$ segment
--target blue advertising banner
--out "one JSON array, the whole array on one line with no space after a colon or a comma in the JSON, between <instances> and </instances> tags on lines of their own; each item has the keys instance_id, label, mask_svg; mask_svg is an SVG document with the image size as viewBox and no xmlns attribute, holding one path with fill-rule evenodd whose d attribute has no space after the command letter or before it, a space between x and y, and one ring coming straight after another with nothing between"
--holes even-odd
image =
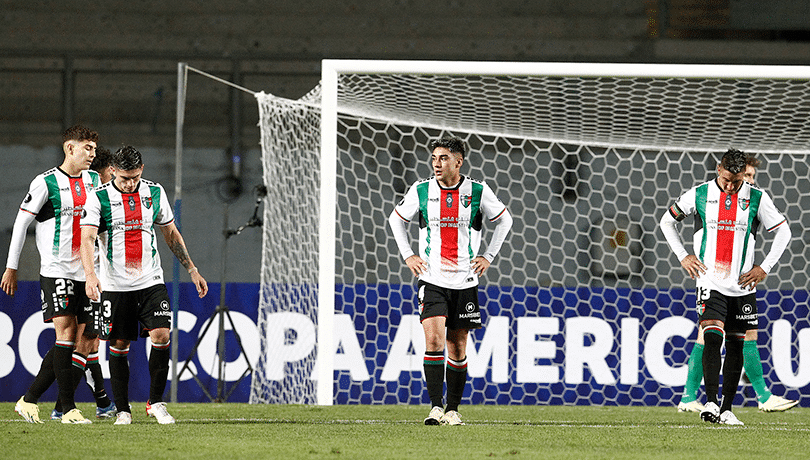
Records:
<instances>
[{"instance_id":1,"label":"blue advertising banner","mask_svg":"<svg viewBox=\"0 0 810 460\"><path fill-rule=\"evenodd\" d=\"M464 396L464 404L529 404L676 405L686 379L686 361L696 335L693 292L681 290L586 288L487 287L480 290L484 328L472 332L468 348L468 383ZM335 404L428 404L422 377L424 340L414 300L413 285L339 285L336 295L335 342ZM311 320L287 313L270 318L274 323L261 332L257 327L258 284L228 283L226 301L231 317L225 318L226 364L222 380L230 402L248 402L251 380L247 364L266 360L266 373L275 369L284 374L284 348L299 348L304 341L314 350L314 339L301 340L297 331L315 331ZM810 406L810 398L801 398L810 391L810 326L807 291L759 291L758 300L761 311L759 345L766 382L773 393L801 401L801 406ZM39 283L21 282L16 297L0 296L0 401L15 401L25 392L54 338L52 326L43 324L39 306ZM219 316L203 336L177 389L180 402L209 402L193 375L197 377L211 395L217 395L218 374L217 344ZM180 311L178 317L180 366L189 358L219 300L219 286L213 283L206 299L199 299L191 282L180 285ZM148 340L133 342L129 356L131 366L130 399L137 402L148 399L149 378L147 362ZM269 341L280 346L261 357L260 338L260 334L283 333L285 338ZM756 404L750 385L745 385L735 404ZM82 382L77 393L77 401L93 401L90 392ZM106 342L102 342L101 363L108 379ZM231 326L231 319L246 351L242 355ZM55 385L43 396L42 402L56 399ZM311 351L297 351L297 356L311 356Z\"/></svg>"}]
</instances>

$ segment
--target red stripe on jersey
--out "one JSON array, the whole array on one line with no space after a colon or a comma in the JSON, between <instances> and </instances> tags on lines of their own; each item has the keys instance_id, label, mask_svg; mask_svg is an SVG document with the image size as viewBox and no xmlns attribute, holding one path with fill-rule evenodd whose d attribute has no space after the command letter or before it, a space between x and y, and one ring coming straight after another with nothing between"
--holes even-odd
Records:
<instances>
[{"instance_id":1,"label":"red stripe on jersey","mask_svg":"<svg viewBox=\"0 0 810 460\"><path fill-rule=\"evenodd\" d=\"M142 222L140 195L134 192L133 194L122 194L122 198L125 215L125 268L132 269L140 270L142 262L142 232L141 228Z\"/></svg>"},{"instance_id":2,"label":"red stripe on jersey","mask_svg":"<svg viewBox=\"0 0 810 460\"><path fill-rule=\"evenodd\" d=\"M77 256L80 252L81 240L81 232L80 223L83 206L86 202L86 191L83 180L80 176L79 178L69 178L69 184L73 201L73 216L71 228L72 237L71 246L73 256Z\"/></svg>"},{"instance_id":3,"label":"red stripe on jersey","mask_svg":"<svg viewBox=\"0 0 810 460\"><path fill-rule=\"evenodd\" d=\"M722 273L728 274L731 270L731 266L734 249L735 228L737 204L737 194L729 195L721 191L719 206L715 264L717 269Z\"/></svg>"},{"instance_id":4,"label":"red stripe on jersey","mask_svg":"<svg viewBox=\"0 0 810 460\"><path fill-rule=\"evenodd\" d=\"M440 214L441 256L442 265L449 265L455 267L458 263L458 227L459 205L459 197L458 190L442 190L439 206L441 210Z\"/></svg>"}]
</instances>

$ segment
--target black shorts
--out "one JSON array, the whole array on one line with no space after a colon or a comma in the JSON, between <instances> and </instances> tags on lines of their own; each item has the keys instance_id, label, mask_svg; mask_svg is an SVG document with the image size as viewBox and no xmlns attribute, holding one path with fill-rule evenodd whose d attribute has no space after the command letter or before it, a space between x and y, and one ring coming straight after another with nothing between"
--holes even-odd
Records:
<instances>
[{"instance_id":1,"label":"black shorts","mask_svg":"<svg viewBox=\"0 0 810 460\"><path fill-rule=\"evenodd\" d=\"M76 317L79 324L93 323L92 310L90 306L90 301L85 292L85 282L64 278L51 278L40 276L41 296L42 303L41 308L45 324L52 322L54 317L71 315Z\"/></svg>"},{"instance_id":2,"label":"black shorts","mask_svg":"<svg viewBox=\"0 0 810 460\"><path fill-rule=\"evenodd\" d=\"M99 338L103 340L124 340L135 341L139 337L147 337L150 330L161 328L171 328L172 312L167 291L165 284L159 284L135 291L119 292L103 291L101 301L100 329Z\"/></svg>"},{"instance_id":3,"label":"black shorts","mask_svg":"<svg viewBox=\"0 0 810 460\"><path fill-rule=\"evenodd\" d=\"M756 294L752 293L737 297L727 296L717 291L702 288L698 288L696 294L696 300L700 321L713 320L723 321L725 332L741 332L758 329L758 316L756 298Z\"/></svg>"},{"instance_id":4,"label":"black shorts","mask_svg":"<svg viewBox=\"0 0 810 460\"><path fill-rule=\"evenodd\" d=\"M459 290L440 287L420 280L418 284L418 300L420 315L420 322L431 317L442 316L446 317L446 327L452 330L467 329L477 329L482 327L478 296L478 286Z\"/></svg>"}]
</instances>

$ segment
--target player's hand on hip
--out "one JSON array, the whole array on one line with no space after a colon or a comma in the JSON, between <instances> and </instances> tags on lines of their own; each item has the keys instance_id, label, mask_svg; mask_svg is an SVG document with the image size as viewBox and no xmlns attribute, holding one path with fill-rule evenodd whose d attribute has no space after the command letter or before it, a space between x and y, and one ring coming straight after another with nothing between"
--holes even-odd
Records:
<instances>
[{"instance_id":1,"label":"player's hand on hip","mask_svg":"<svg viewBox=\"0 0 810 460\"><path fill-rule=\"evenodd\" d=\"M741 275L738 283L741 288L750 290L754 290L759 282L765 279L767 275L763 269L758 265L754 265L751 270Z\"/></svg>"},{"instance_id":2,"label":"player's hand on hip","mask_svg":"<svg viewBox=\"0 0 810 460\"><path fill-rule=\"evenodd\" d=\"M684 258L681 262L682 267L685 269L692 279L698 278L706 272L707 268L696 256L690 254Z\"/></svg>"},{"instance_id":3,"label":"player's hand on hip","mask_svg":"<svg viewBox=\"0 0 810 460\"><path fill-rule=\"evenodd\" d=\"M4 272L0 286L5 293L12 296L16 293L17 287L17 270L13 269L7 268Z\"/></svg>"},{"instance_id":4,"label":"player's hand on hip","mask_svg":"<svg viewBox=\"0 0 810 460\"><path fill-rule=\"evenodd\" d=\"M485 257L479 256L472 260L472 268L475 274L481 277L485 271L490 267L490 263Z\"/></svg>"},{"instance_id":5,"label":"player's hand on hip","mask_svg":"<svg viewBox=\"0 0 810 460\"><path fill-rule=\"evenodd\" d=\"M413 274L418 277L419 276L427 271L427 265L423 259L417 255L412 255L405 260L406 264Z\"/></svg>"}]
</instances>

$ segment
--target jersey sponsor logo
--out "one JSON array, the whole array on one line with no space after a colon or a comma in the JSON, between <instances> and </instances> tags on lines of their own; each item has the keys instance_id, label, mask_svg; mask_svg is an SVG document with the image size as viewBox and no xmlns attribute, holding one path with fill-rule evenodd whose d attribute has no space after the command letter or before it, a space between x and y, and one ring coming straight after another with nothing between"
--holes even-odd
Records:
<instances>
[{"instance_id":1,"label":"jersey sponsor logo","mask_svg":"<svg viewBox=\"0 0 810 460\"><path fill-rule=\"evenodd\" d=\"M725 207L726 210L730 210L732 205L732 202L731 195L727 195L724 203Z\"/></svg>"},{"instance_id":2,"label":"jersey sponsor logo","mask_svg":"<svg viewBox=\"0 0 810 460\"><path fill-rule=\"evenodd\" d=\"M171 316L172 314L172 312L168 311L156 311L152 314L156 317L167 316Z\"/></svg>"},{"instance_id":3,"label":"jersey sponsor logo","mask_svg":"<svg viewBox=\"0 0 810 460\"><path fill-rule=\"evenodd\" d=\"M135 202L134 197L130 195L128 198L128 202L127 202L129 210L132 211L136 210L135 209Z\"/></svg>"},{"instance_id":4,"label":"jersey sponsor logo","mask_svg":"<svg viewBox=\"0 0 810 460\"><path fill-rule=\"evenodd\" d=\"M160 304L160 308L165 311L169 310L169 304L166 300L162 300Z\"/></svg>"},{"instance_id":5,"label":"jersey sponsor logo","mask_svg":"<svg viewBox=\"0 0 810 460\"><path fill-rule=\"evenodd\" d=\"M474 311L475 307L475 306L472 302L468 302L465 306L465 310L469 313Z\"/></svg>"},{"instance_id":6,"label":"jersey sponsor logo","mask_svg":"<svg viewBox=\"0 0 810 460\"><path fill-rule=\"evenodd\" d=\"M77 181L73 183L75 192L77 196L81 196L82 194L82 184L78 181Z\"/></svg>"},{"instance_id":7,"label":"jersey sponsor logo","mask_svg":"<svg viewBox=\"0 0 810 460\"><path fill-rule=\"evenodd\" d=\"M747 303L743 305L741 309L744 315L750 315L753 311L754 309L752 305Z\"/></svg>"},{"instance_id":8,"label":"jersey sponsor logo","mask_svg":"<svg viewBox=\"0 0 810 460\"><path fill-rule=\"evenodd\" d=\"M453 194L450 192L448 192L445 199L446 204L447 208L452 208L453 206L454 199L453 198Z\"/></svg>"},{"instance_id":9,"label":"jersey sponsor logo","mask_svg":"<svg viewBox=\"0 0 810 460\"><path fill-rule=\"evenodd\" d=\"M28 203L32 200L32 196L29 192L24 199L23 203Z\"/></svg>"}]
</instances>

